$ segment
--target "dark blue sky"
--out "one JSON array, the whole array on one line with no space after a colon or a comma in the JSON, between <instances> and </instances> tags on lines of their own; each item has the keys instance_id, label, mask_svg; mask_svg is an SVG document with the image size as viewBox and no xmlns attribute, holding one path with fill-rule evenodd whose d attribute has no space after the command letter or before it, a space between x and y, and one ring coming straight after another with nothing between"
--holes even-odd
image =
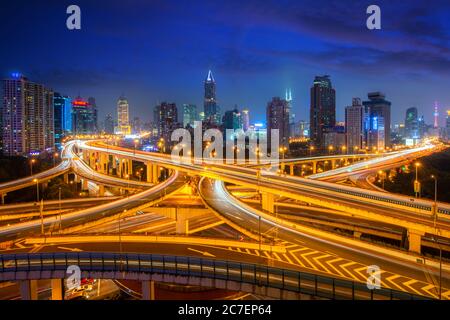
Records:
<instances>
[{"instance_id":1,"label":"dark blue sky","mask_svg":"<svg viewBox=\"0 0 450 320\"><path fill-rule=\"evenodd\" d=\"M195 103L202 109L203 81L210 67L213 71L217 84L218 99L223 111L236 105L251 109L251 121L264 120L265 106L272 96L283 95L286 87L292 88L296 120L309 118L309 89L316 74L329 74L337 93L337 111L339 120L343 120L343 110L355 95L365 99L369 91L382 90L392 102L393 121L403 121L405 109L415 105L430 123L432 119L432 106L435 99L440 102L442 116L446 108L450 109L450 2L435 0L346 1L302 0L179 1L123 0L117 1L14 0L0 3L0 75L6 78L11 71L20 71L34 81L43 83L64 94L96 97L102 119L106 113L115 113L116 100L123 92L129 100L132 115L150 120L154 105L159 101L174 101L179 106L184 103ZM70 31L66 29L66 7L71 4L80 5L82 13L82 31ZM366 28L366 7L371 4L378 4L382 11L382 30L371 31Z\"/></svg>"}]
</instances>

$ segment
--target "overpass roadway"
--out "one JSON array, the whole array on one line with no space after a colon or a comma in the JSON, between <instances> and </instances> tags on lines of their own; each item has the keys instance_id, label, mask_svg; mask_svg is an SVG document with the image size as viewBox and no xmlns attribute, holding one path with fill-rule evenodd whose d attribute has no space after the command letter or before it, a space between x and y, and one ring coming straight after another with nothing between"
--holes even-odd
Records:
<instances>
[{"instance_id":1,"label":"overpass roadway","mask_svg":"<svg viewBox=\"0 0 450 320\"><path fill-rule=\"evenodd\" d=\"M333 236L331 240L327 234L311 228L294 228L286 224L280 223L280 219L271 219L268 215L254 209L242 203L229 194L222 181L205 178L200 182L199 190L207 206L219 213L232 222L239 225L256 234L276 234L274 241L280 240L284 242L289 253L295 256L290 260L303 268L326 273L333 276L342 276L363 282L367 280L367 267L371 265L378 265L382 271L382 286L388 288L392 287L409 292L430 296L437 296L437 277L439 272L433 267L418 263L413 259L405 260L400 252L395 256L385 254L381 248L368 248L369 246L359 241L343 242L341 237ZM450 300L450 268L443 273L443 296ZM357 243L361 243L358 247Z\"/></svg>"},{"instance_id":2,"label":"overpass roadway","mask_svg":"<svg viewBox=\"0 0 450 320\"><path fill-rule=\"evenodd\" d=\"M421 199L412 199L405 196L395 195L325 182L290 176L280 176L269 172L261 171L261 176L257 176L256 170L228 165L211 165L205 166L197 164L193 164L189 161L174 161L168 156L162 156L139 151L135 152L128 149L110 146L107 148L97 143L79 143L78 148L101 152L106 152L121 157L133 159L139 161L156 163L171 169L183 171L188 174L204 176L239 185L255 188L264 194L273 195L275 194L294 199L337 210L352 216L357 216L403 227L417 235L428 233L450 238L450 204L438 203L437 222L433 215L433 202ZM432 146L417 148L416 152L421 152L428 149L432 149ZM269 211L274 208L269 206ZM407 150L408 154L413 151ZM401 156L402 152L396 155Z\"/></svg>"},{"instance_id":3,"label":"overpass roadway","mask_svg":"<svg viewBox=\"0 0 450 320\"><path fill-rule=\"evenodd\" d=\"M167 180L149 189L134 195L115 201L91 208L69 213L59 216L54 216L46 218L41 221L34 220L7 226L0 227L0 238L3 241L12 240L28 236L42 234L56 226L62 229L82 225L95 220L116 215L124 211L137 210L142 207L147 207L162 200L165 195L169 195L182 187L186 183L185 176L175 172Z\"/></svg>"}]
</instances>

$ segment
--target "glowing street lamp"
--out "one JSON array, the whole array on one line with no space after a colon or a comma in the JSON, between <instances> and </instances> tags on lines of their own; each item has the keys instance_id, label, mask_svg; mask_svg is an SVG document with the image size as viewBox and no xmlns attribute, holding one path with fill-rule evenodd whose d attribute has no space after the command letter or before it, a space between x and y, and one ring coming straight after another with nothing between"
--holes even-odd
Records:
<instances>
[{"instance_id":1,"label":"glowing street lamp","mask_svg":"<svg viewBox=\"0 0 450 320\"><path fill-rule=\"evenodd\" d=\"M32 177L33 173L33 165L36 161L37 160L33 158L33 159L30 160L30 174Z\"/></svg>"}]
</instances>

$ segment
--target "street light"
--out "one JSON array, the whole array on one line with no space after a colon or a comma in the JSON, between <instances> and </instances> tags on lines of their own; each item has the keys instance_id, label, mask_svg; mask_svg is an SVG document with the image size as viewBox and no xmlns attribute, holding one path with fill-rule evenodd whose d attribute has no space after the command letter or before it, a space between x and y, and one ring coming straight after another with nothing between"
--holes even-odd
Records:
<instances>
[{"instance_id":1,"label":"street light","mask_svg":"<svg viewBox=\"0 0 450 320\"><path fill-rule=\"evenodd\" d=\"M310 158L312 155L313 150L314 152L315 147L314 146L310 146L309 150L310 152Z\"/></svg>"},{"instance_id":2,"label":"street light","mask_svg":"<svg viewBox=\"0 0 450 320\"><path fill-rule=\"evenodd\" d=\"M56 164L56 157L57 159L59 155L56 151L53 155L53 165L55 168Z\"/></svg>"},{"instance_id":3,"label":"street light","mask_svg":"<svg viewBox=\"0 0 450 320\"><path fill-rule=\"evenodd\" d=\"M418 168L422 165L418 162L416 162L415 165L415 169L416 177L414 183L414 188L415 196L416 198L420 198L420 183L418 179Z\"/></svg>"},{"instance_id":4,"label":"street light","mask_svg":"<svg viewBox=\"0 0 450 320\"><path fill-rule=\"evenodd\" d=\"M38 179L33 179L33 182L36 183L36 188L37 202L39 202L39 197L40 199L39 194L39 183Z\"/></svg>"},{"instance_id":5,"label":"street light","mask_svg":"<svg viewBox=\"0 0 450 320\"><path fill-rule=\"evenodd\" d=\"M328 147L329 153L330 155L334 149L334 147L335 146L331 145Z\"/></svg>"},{"instance_id":6,"label":"street light","mask_svg":"<svg viewBox=\"0 0 450 320\"><path fill-rule=\"evenodd\" d=\"M36 161L34 158L30 160L30 176L34 175L33 174L33 165Z\"/></svg>"},{"instance_id":7,"label":"street light","mask_svg":"<svg viewBox=\"0 0 450 320\"><path fill-rule=\"evenodd\" d=\"M138 138L137 140L136 138L134 141L134 155L136 155L136 151L137 145L139 142Z\"/></svg>"}]
</instances>

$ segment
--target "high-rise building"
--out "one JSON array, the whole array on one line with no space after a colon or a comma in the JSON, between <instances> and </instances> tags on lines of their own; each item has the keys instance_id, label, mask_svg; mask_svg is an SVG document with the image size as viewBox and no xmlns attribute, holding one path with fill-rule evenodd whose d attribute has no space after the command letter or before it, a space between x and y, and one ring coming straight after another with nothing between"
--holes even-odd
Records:
<instances>
[{"instance_id":1,"label":"high-rise building","mask_svg":"<svg viewBox=\"0 0 450 320\"><path fill-rule=\"evenodd\" d=\"M89 98L88 101L84 101L81 97L77 97L72 103L72 133L78 135L86 135L95 134L98 132L97 127L97 111L94 98Z\"/></svg>"},{"instance_id":2,"label":"high-rise building","mask_svg":"<svg viewBox=\"0 0 450 320\"><path fill-rule=\"evenodd\" d=\"M222 120L224 129L231 129L235 130L242 129L243 127L242 122L242 118L241 114L237 108L237 106L232 110L226 111L224 115Z\"/></svg>"},{"instance_id":3,"label":"high-rise building","mask_svg":"<svg viewBox=\"0 0 450 320\"><path fill-rule=\"evenodd\" d=\"M313 85L310 90L311 99L310 110L310 135L311 141L319 148L324 148L323 133L325 128L335 127L336 121L336 113L335 90L332 86L331 81L328 75L316 76L314 80Z\"/></svg>"},{"instance_id":4,"label":"high-rise building","mask_svg":"<svg viewBox=\"0 0 450 320\"><path fill-rule=\"evenodd\" d=\"M114 134L114 130L115 126L114 120L112 114L107 114L104 121L104 132L107 134Z\"/></svg>"},{"instance_id":5,"label":"high-rise building","mask_svg":"<svg viewBox=\"0 0 450 320\"><path fill-rule=\"evenodd\" d=\"M134 134L140 134L143 128L142 127L142 123L140 117L134 117L132 121L131 122L131 132Z\"/></svg>"},{"instance_id":6,"label":"high-rise building","mask_svg":"<svg viewBox=\"0 0 450 320\"><path fill-rule=\"evenodd\" d=\"M381 116L375 114L369 118L369 126L367 134L367 145L368 149L373 151L380 150L384 149L386 147L385 142L385 132L386 134L384 118Z\"/></svg>"},{"instance_id":7,"label":"high-rise building","mask_svg":"<svg viewBox=\"0 0 450 320\"><path fill-rule=\"evenodd\" d=\"M405 138L413 139L417 139L421 136L419 136L418 117L418 113L417 108L413 107L412 108L408 108L406 111L405 124Z\"/></svg>"},{"instance_id":8,"label":"high-rise building","mask_svg":"<svg viewBox=\"0 0 450 320\"><path fill-rule=\"evenodd\" d=\"M274 97L267 105L266 111L267 131L267 142L270 147L271 141L271 129L278 129L279 137L279 146L289 148L289 107L287 101L278 97Z\"/></svg>"},{"instance_id":9,"label":"high-rise building","mask_svg":"<svg viewBox=\"0 0 450 320\"><path fill-rule=\"evenodd\" d=\"M364 136L364 128L366 116L364 110L362 103L360 98L352 98L352 106L347 106L345 110L345 127L347 150L350 152L357 152L365 147Z\"/></svg>"},{"instance_id":10,"label":"high-rise building","mask_svg":"<svg viewBox=\"0 0 450 320\"><path fill-rule=\"evenodd\" d=\"M72 127L72 102L71 98L62 95L58 93L54 93L53 103L54 105L54 129L55 145L58 150L61 146L61 142L63 137L71 133Z\"/></svg>"},{"instance_id":11,"label":"high-rise building","mask_svg":"<svg viewBox=\"0 0 450 320\"><path fill-rule=\"evenodd\" d=\"M204 83L204 105L205 121L209 122L213 124L220 124L220 109L217 104L216 93L216 83L212 74L210 69Z\"/></svg>"},{"instance_id":12,"label":"high-rise building","mask_svg":"<svg viewBox=\"0 0 450 320\"><path fill-rule=\"evenodd\" d=\"M446 138L448 142L450 139L450 110L447 110L446 121Z\"/></svg>"},{"instance_id":13,"label":"high-rise building","mask_svg":"<svg viewBox=\"0 0 450 320\"><path fill-rule=\"evenodd\" d=\"M123 96L122 96L118 99L117 104L117 127L115 131L116 134L120 134L127 135L131 134L131 128L129 118L129 105L127 99Z\"/></svg>"},{"instance_id":14,"label":"high-rise building","mask_svg":"<svg viewBox=\"0 0 450 320\"><path fill-rule=\"evenodd\" d=\"M249 111L248 109L243 109L241 113L242 117L242 122L243 130L246 131L248 130L250 126L250 122Z\"/></svg>"},{"instance_id":15,"label":"high-rise building","mask_svg":"<svg viewBox=\"0 0 450 320\"><path fill-rule=\"evenodd\" d=\"M14 73L11 78L3 81L3 106L2 111L3 131L2 135L3 139L3 153L10 156L19 155L29 155L54 150L54 122L53 91L40 84L34 83L18 73Z\"/></svg>"},{"instance_id":16,"label":"high-rise building","mask_svg":"<svg viewBox=\"0 0 450 320\"><path fill-rule=\"evenodd\" d=\"M171 145L171 133L182 125L178 121L178 113L177 108L175 103L162 102L161 104L157 105L154 109L154 121L156 124L158 129L158 133L159 137L164 139L166 146Z\"/></svg>"},{"instance_id":17,"label":"high-rise building","mask_svg":"<svg viewBox=\"0 0 450 320\"><path fill-rule=\"evenodd\" d=\"M192 127L194 127L194 122L200 120L198 119L197 106L193 104L183 104L183 127L185 127L188 125Z\"/></svg>"},{"instance_id":18,"label":"high-rise building","mask_svg":"<svg viewBox=\"0 0 450 320\"><path fill-rule=\"evenodd\" d=\"M391 147L391 102L387 101L384 94L380 92L372 92L368 94L369 100L362 102L365 108L365 112L369 115L370 122L373 123L373 119L377 118L379 122L383 118L384 137L385 141L384 143L384 147Z\"/></svg>"},{"instance_id":19,"label":"high-rise building","mask_svg":"<svg viewBox=\"0 0 450 320\"><path fill-rule=\"evenodd\" d=\"M88 103L89 105L91 118L90 120L92 128L92 132L94 133L98 133L98 109L97 107L95 98L91 97L88 98Z\"/></svg>"}]
</instances>

